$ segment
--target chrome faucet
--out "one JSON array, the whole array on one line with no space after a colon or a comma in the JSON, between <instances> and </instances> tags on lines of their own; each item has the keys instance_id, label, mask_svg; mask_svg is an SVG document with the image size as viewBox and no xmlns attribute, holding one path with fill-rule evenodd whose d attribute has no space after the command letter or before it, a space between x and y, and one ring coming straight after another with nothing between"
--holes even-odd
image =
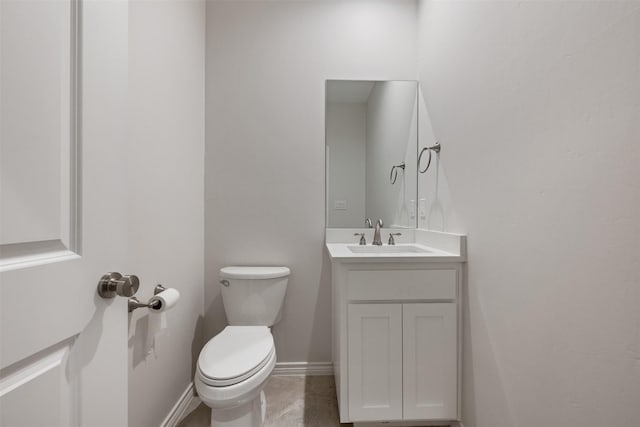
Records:
<instances>
[{"instance_id":1,"label":"chrome faucet","mask_svg":"<svg viewBox=\"0 0 640 427\"><path fill-rule=\"evenodd\" d=\"M401 236L402 234L398 232L399 233L390 233L389 235L388 244L391 245L395 245L395 241L394 236Z\"/></svg>"},{"instance_id":2,"label":"chrome faucet","mask_svg":"<svg viewBox=\"0 0 640 427\"><path fill-rule=\"evenodd\" d=\"M371 219L370 218L366 218L365 221L365 226L368 228L373 228Z\"/></svg>"},{"instance_id":3,"label":"chrome faucet","mask_svg":"<svg viewBox=\"0 0 640 427\"><path fill-rule=\"evenodd\" d=\"M376 223L373 240L372 245L382 246L382 243L380 230L383 226L383 222L380 218Z\"/></svg>"}]
</instances>

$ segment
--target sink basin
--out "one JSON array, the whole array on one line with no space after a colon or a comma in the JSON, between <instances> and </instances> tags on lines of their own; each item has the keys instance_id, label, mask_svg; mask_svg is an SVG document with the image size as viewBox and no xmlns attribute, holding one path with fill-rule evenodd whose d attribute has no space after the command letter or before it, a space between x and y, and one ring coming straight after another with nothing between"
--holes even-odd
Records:
<instances>
[{"instance_id":1,"label":"sink basin","mask_svg":"<svg viewBox=\"0 0 640 427\"><path fill-rule=\"evenodd\" d=\"M432 252L428 250L415 245L405 244L407 245L385 245L381 246L371 245L351 245L346 247L353 253L358 254L380 254L387 253L391 254L412 253L427 253Z\"/></svg>"}]
</instances>

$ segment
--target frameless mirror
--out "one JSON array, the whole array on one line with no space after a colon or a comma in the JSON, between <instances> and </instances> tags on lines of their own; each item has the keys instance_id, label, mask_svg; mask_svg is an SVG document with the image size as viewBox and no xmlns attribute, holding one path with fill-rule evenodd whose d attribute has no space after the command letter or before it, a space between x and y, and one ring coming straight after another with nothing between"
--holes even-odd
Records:
<instances>
[{"instance_id":1,"label":"frameless mirror","mask_svg":"<svg viewBox=\"0 0 640 427\"><path fill-rule=\"evenodd\" d=\"M369 218L374 222L382 218L385 227L398 228L417 228L416 202L417 194L417 126L418 84L414 81L360 81L328 80L326 84L326 112L325 116L326 158L326 223L328 228L365 228L365 219Z\"/></svg>"}]
</instances>

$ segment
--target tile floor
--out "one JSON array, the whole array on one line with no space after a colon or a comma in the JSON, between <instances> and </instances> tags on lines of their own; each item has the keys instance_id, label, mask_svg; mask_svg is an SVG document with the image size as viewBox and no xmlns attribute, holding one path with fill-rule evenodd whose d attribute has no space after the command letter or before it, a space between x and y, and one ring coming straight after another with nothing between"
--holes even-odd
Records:
<instances>
[{"instance_id":1,"label":"tile floor","mask_svg":"<svg viewBox=\"0 0 640 427\"><path fill-rule=\"evenodd\" d=\"M265 427L323 427L352 426L352 424L340 424L339 419L334 380L333 376L272 376L265 387L265 393L267 401L267 409ZM210 409L202 403L178 424L178 427L210 427Z\"/></svg>"}]
</instances>

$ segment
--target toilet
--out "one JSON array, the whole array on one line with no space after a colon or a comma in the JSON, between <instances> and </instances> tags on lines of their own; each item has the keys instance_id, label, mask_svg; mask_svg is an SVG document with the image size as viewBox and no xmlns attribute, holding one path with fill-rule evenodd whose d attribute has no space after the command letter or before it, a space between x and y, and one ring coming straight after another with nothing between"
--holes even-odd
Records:
<instances>
[{"instance_id":1,"label":"toilet","mask_svg":"<svg viewBox=\"0 0 640 427\"><path fill-rule=\"evenodd\" d=\"M203 403L212 408L211 427L259 427L263 425L266 411L266 404L263 389L276 363L276 352L270 327L279 321L290 272L289 267L231 266L220 269L219 276L223 303L229 326L206 343L199 355L194 381L197 392Z\"/></svg>"}]
</instances>

